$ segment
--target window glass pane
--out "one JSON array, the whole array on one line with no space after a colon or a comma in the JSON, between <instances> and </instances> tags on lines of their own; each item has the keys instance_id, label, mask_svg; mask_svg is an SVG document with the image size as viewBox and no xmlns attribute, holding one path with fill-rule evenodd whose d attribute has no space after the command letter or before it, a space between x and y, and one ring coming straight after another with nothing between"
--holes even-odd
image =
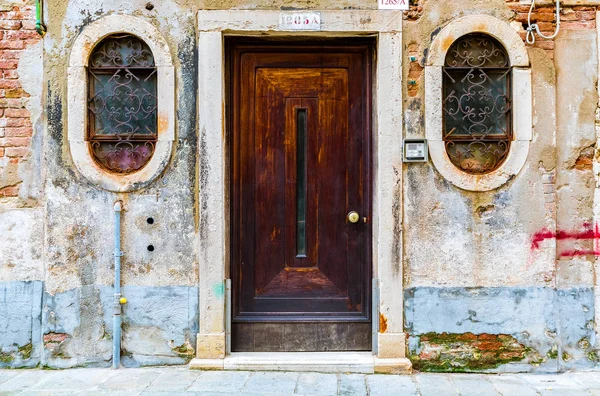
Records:
<instances>
[{"instance_id":1,"label":"window glass pane","mask_svg":"<svg viewBox=\"0 0 600 396\"><path fill-rule=\"evenodd\" d=\"M88 107L88 137L92 154L98 163L108 170L118 173L129 173L139 170L149 161L152 156L157 138L157 74L152 54L147 45L132 35L115 35L108 37L98 44L90 57L88 73L89 94Z\"/></svg>"},{"instance_id":2,"label":"window glass pane","mask_svg":"<svg viewBox=\"0 0 600 396\"><path fill-rule=\"evenodd\" d=\"M447 68L444 74L444 104L445 130L446 136L497 136L501 138L509 136L509 116L510 105L508 97L508 81L507 76L508 70L503 70L474 68L466 70Z\"/></svg>"},{"instance_id":3,"label":"window glass pane","mask_svg":"<svg viewBox=\"0 0 600 396\"><path fill-rule=\"evenodd\" d=\"M89 64L90 68L105 68L136 67L154 67L155 65L152 53L148 46L142 41L135 36L127 35L112 35L102 40L96 47L90 57Z\"/></svg>"},{"instance_id":4,"label":"window glass pane","mask_svg":"<svg viewBox=\"0 0 600 396\"><path fill-rule=\"evenodd\" d=\"M100 71L90 71L94 93L89 102L89 110L93 113L94 129L94 135L114 135L118 134L125 135L139 134L144 135L155 135L157 126L156 70L137 70L119 69L114 72L104 73Z\"/></svg>"},{"instance_id":5,"label":"window glass pane","mask_svg":"<svg viewBox=\"0 0 600 396\"><path fill-rule=\"evenodd\" d=\"M129 173L141 169L150 159L154 151L154 143L149 141L140 142L124 140L115 142L107 141L93 141L91 144L91 150L96 160L104 167L116 173Z\"/></svg>"},{"instance_id":6,"label":"window glass pane","mask_svg":"<svg viewBox=\"0 0 600 396\"><path fill-rule=\"evenodd\" d=\"M493 37L476 33L463 36L453 43L446 56L445 63L446 67L462 67L470 68L474 67L491 68L505 68L509 67L509 59L508 55L501 44Z\"/></svg>"},{"instance_id":7,"label":"window glass pane","mask_svg":"<svg viewBox=\"0 0 600 396\"><path fill-rule=\"evenodd\" d=\"M297 190L297 257L306 257L307 248L306 245L306 223L307 201L307 171L306 167L307 159L307 109L297 109L297 174L296 178Z\"/></svg>"},{"instance_id":8,"label":"window glass pane","mask_svg":"<svg viewBox=\"0 0 600 396\"><path fill-rule=\"evenodd\" d=\"M449 158L455 166L466 172L477 174L487 173L496 169L503 163L507 156L512 138L511 100L510 81L511 72L508 55L500 43L492 37L480 34L469 34L458 39L448 51L443 72L443 138Z\"/></svg>"},{"instance_id":9,"label":"window glass pane","mask_svg":"<svg viewBox=\"0 0 600 396\"><path fill-rule=\"evenodd\" d=\"M509 142L501 140L497 141L493 141L481 139L475 139L468 141L446 141L446 150L451 161L458 167L464 171L479 174L488 172L497 168L506 158L510 146Z\"/></svg>"}]
</instances>

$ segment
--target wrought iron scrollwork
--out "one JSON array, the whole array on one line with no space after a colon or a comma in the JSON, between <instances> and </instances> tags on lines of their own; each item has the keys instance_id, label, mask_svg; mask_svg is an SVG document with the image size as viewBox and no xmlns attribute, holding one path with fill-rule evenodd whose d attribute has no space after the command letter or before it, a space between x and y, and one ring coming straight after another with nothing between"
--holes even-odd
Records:
<instances>
[{"instance_id":1,"label":"wrought iron scrollwork","mask_svg":"<svg viewBox=\"0 0 600 396\"><path fill-rule=\"evenodd\" d=\"M510 81L511 72L508 55L500 43L492 37L481 34L468 34L457 40L451 47L447 53L443 75L443 92L444 128L443 137L448 155L453 164L464 171L475 174L488 173L498 168L507 157L512 139L511 116Z\"/></svg>"},{"instance_id":2,"label":"wrought iron scrollwork","mask_svg":"<svg viewBox=\"0 0 600 396\"><path fill-rule=\"evenodd\" d=\"M114 35L106 38L95 48L90 58L90 66L88 70L89 91L88 106L89 123L88 138L91 150L97 162L110 171L125 174L139 170L149 161L152 156L157 138L157 75L153 56L148 46L142 41L132 35Z\"/></svg>"}]
</instances>

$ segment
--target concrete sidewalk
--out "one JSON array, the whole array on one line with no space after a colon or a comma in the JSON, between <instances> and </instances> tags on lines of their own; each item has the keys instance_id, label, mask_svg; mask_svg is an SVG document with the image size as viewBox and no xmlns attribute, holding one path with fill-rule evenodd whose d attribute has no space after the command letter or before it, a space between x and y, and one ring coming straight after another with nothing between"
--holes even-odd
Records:
<instances>
[{"instance_id":1,"label":"concrete sidewalk","mask_svg":"<svg viewBox=\"0 0 600 396\"><path fill-rule=\"evenodd\" d=\"M600 372L582 372L551 375L515 374L494 375L474 374L416 374L403 376L393 375L331 374L284 372L200 371L190 370L186 367L161 367L157 368L124 369L14 370L0 370L0 395L175 395L316 395L466 395L515 395L519 396L540 395L600 395Z\"/></svg>"}]
</instances>

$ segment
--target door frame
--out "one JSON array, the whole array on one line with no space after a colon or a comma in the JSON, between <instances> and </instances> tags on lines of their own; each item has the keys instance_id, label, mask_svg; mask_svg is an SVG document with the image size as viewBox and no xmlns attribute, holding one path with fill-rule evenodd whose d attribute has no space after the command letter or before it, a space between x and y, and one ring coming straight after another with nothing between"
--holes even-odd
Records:
<instances>
[{"instance_id":1,"label":"door frame","mask_svg":"<svg viewBox=\"0 0 600 396\"><path fill-rule=\"evenodd\" d=\"M230 158L229 147L230 131L227 123L226 104L227 93L226 76L225 38L229 36L262 37L266 35L298 39L317 37L338 38L376 36L375 52L385 56L376 57L372 85L372 143L371 157L372 175L372 267L374 284L378 286L378 295L374 297L373 323L380 323L372 348L379 358L405 358L405 336L403 326L402 205L402 30L402 12L385 10L314 10L320 13L321 30L317 32L291 32L279 28L280 11L264 10L200 10L198 14L198 110L199 126L198 160L199 310L199 329L196 348L196 365L222 369L227 350L226 322L230 320L231 306L225 299L230 267Z\"/></svg>"}]
</instances>

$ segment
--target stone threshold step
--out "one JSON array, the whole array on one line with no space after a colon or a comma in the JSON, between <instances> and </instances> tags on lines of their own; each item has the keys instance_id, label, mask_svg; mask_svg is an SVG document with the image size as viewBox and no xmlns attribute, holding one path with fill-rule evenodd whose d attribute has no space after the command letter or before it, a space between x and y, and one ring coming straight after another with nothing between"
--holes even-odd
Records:
<instances>
[{"instance_id":1,"label":"stone threshold step","mask_svg":"<svg viewBox=\"0 0 600 396\"><path fill-rule=\"evenodd\" d=\"M367 374L378 373L401 374L410 374L412 366L410 361L405 358L397 358L381 359L369 352L238 352L229 354L223 359L193 359L189 365L190 369L211 370L267 371L286 371L332 373L352 373Z\"/></svg>"}]
</instances>

